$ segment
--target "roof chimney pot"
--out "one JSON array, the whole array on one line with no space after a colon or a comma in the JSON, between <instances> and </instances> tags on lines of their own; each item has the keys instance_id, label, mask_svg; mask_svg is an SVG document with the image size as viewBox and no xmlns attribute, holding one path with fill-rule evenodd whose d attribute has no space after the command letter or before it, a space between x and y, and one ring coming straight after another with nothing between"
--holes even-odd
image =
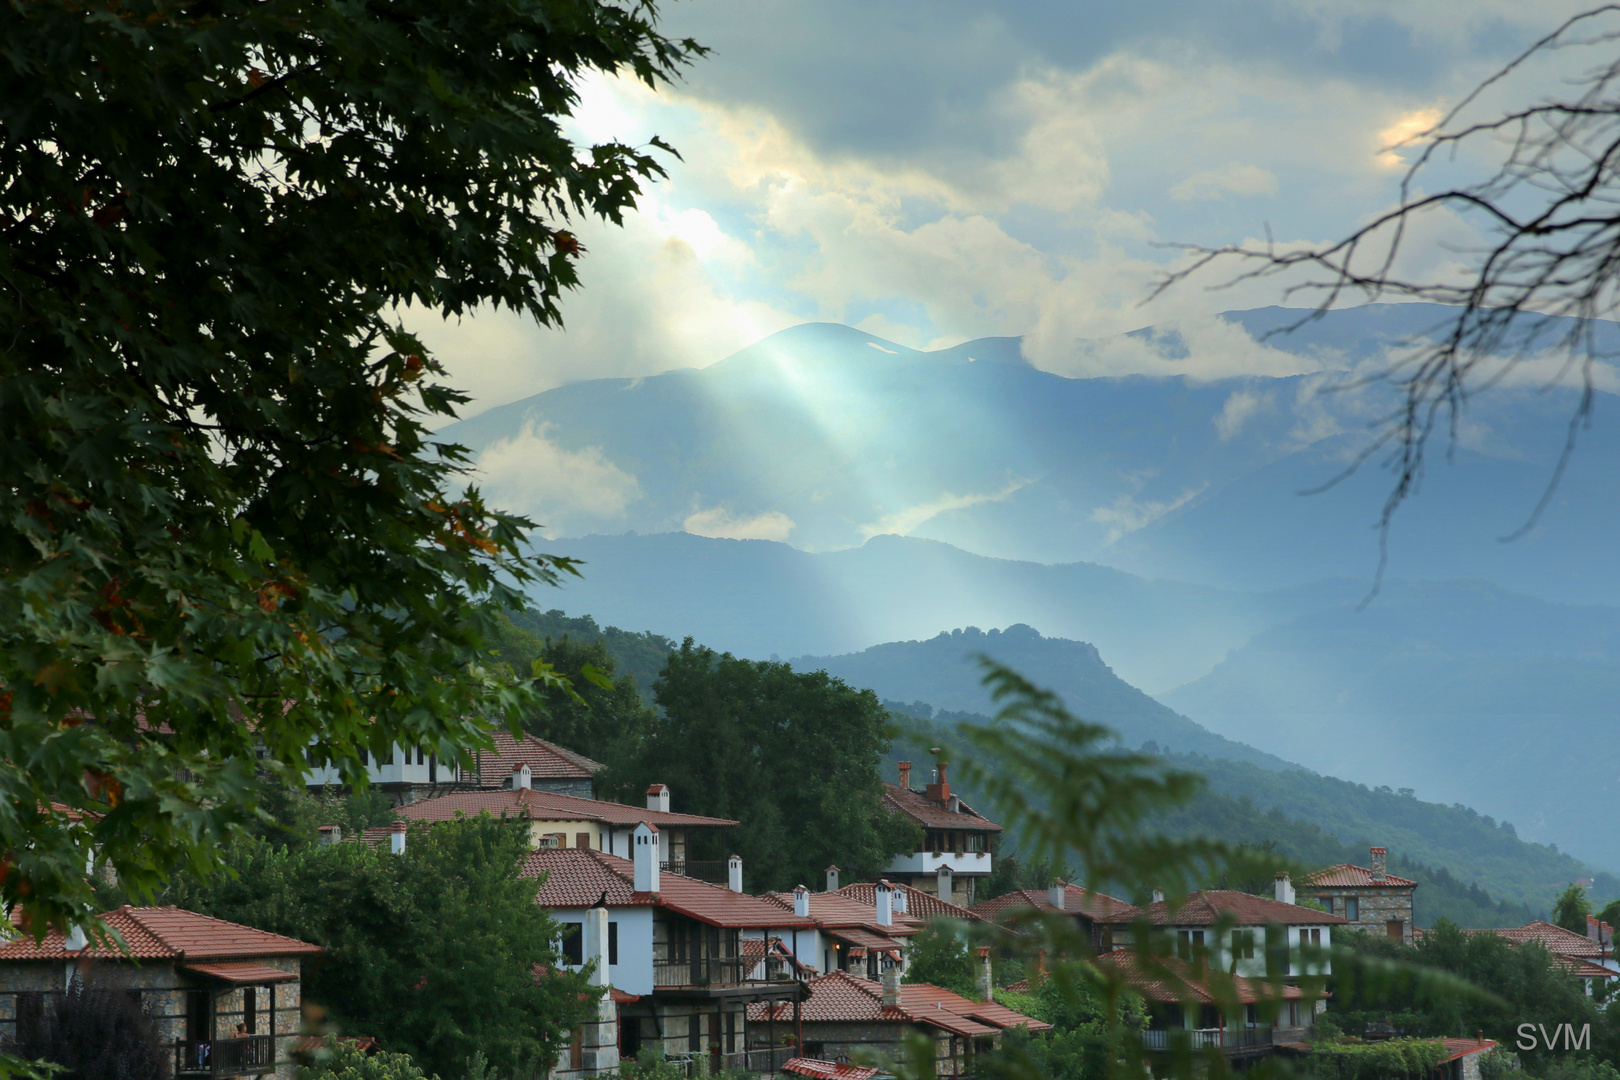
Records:
<instances>
[{"instance_id":1,"label":"roof chimney pot","mask_svg":"<svg viewBox=\"0 0 1620 1080\"><path fill-rule=\"evenodd\" d=\"M654 783L647 790L646 805L649 810L661 812L670 812L670 790L666 784Z\"/></svg>"},{"instance_id":2,"label":"roof chimney pot","mask_svg":"<svg viewBox=\"0 0 1620 1080\"><path fill-rule=\"evenodd\" d=\"M407 823L403 820L397 820L392 823L390 835L390 850L392 854L397 855L403 854L406 848L407 834Z\"/></svg>"},{"instance_id":3,"label":"roof chimney pot","mask_svg":"<svg viewBox=\"0 0 1620 1080\"><path fill-rule=\"evenodd\" d=\"M728 887L730 891L737 893L743 892L743 861L739 855L733 854L728 861Z\"/></svg>"},{"instance_id":4,"label":"roof chimney pot","mask_svg":"<svg viewBox=\"0 0 1620 1080\"><path fill-rule=\"evenodd\" d=\"M898 763L899 783L899 787L905 790L910 790L911 761L901 761Z\"/></svg>"},{"instance_id":5,"label":"roof chimney pot","mask_svg":"<svg viewBox=\"0 0 1620 1080\"><path fill-rule=\"evenodd\" d=\"M1049 903L1059 911L1066 911L1066 884L1059 879L1049 887Z\"/></svg>"},{"instance_id":6,"label":"roof chimney pot","mask_svg":"<svg viewBox=\"0 0 1620 1080\"><path fill-rule=\"evenodd\" d=\"M1380 882L1386 880L1386 848L1380 846L1370 847L1371 875L1373 880Z\"/></svg>"},{"instance_id":7,"label":"roof chimney pot","mask_svg":"<svg viewBox=\"0 0 1620 1080\"><path fill-rule=\"evenodd\" d=\"M882 973L882 1005L886 1008L898 1008L901 1003L900 981L901 973L898 965L889 968Z\"/></svg>"},{"instance_id":8,"label":"roof chimney pot","mask_svg":"<svg viewBox=\"0 0 1620 1080\"><path fill-rule=\"evenodd\" d=\"M876 921L881 926L888 927L893 925L893 891L887 881L880 881L875 888Z\"/></svg>"},{"instance_id":9,"label":"roof chimney pot","mask_svg":"<svg viewBox=\"0 0 1620 1080\"><path fill-rule=\"evenodd\" d=\"M826 871L826 892L838 892L840 868L835 865L830 865Z\"/></svg>"},{"instance_id":10,"label":"roof chimney pot","mask_svg":"<svg viewBox=\"0 0 1620 1080\"><path fill-rule=\"evenodd\" d=\"M656 893L660 892L661 852L660 834L656 826L644 821L637 825L631 836L634 890L639 893Z\"/></svg>"},{"instance_id":11,"label":"roof chimney pot","mask_svg":"<svg viewBox=\"0 0 1620 1080\"><path fill-rule=\"evenodd\" d=\"M512 790L532 790L532 771L527 762L513 768L512 779Z\"/></svg>"},{"instance_id":12,"label":"roof chimney pot","mask_svg":"<svg viewBox=\"0 0 1620 1080\"><path fill-rule=\"evenodd\" d=\"M794 900L794 913L797 918L809 918L809 890L802 884L795 888L793 896Z\"/></svg>"},{"instance_id":13,"label":"roof chimney pot","mask_svg":"<svg viewBox=\"0 0 1620 1080\"><path fill-rule=\"evenodd\" d=\"M1274 894L1277 902L1291 905L1295 904L1295 892L1289 873L1285 871L1276 873L1275 878Z\"/></svg>"}]
</instances>

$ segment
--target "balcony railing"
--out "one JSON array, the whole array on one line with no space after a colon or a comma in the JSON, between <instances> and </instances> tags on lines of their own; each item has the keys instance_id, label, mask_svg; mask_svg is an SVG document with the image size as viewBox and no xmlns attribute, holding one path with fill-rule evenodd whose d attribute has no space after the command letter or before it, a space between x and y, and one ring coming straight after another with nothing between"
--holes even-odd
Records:
<instances>
[{"instance_id":1,"label":"balcony railing","mask_svg":"<svg viewBox=\"0 0 1620 1080\"><path fill-rule=\"evenodd\" d=\"M274 1036L266 1034L222 1038L213 1040L181 1040L174 1043L175 1055L174 1076L179 1077L223 1077L265 1073L275 1069L275 1055Z\"/></svg>"},{"instance_id":2,"label":"balcony railing","mask_svg":"<svg viewBox=\"0 0 1620 1080\"><path fill-rule=\"evenodd\" d=\"M1148 1051L1168 1051L1174 1049L1217 1049L1227 1052L1257 1050L1271 1047L1273 1043L1273 1028L1269 1027L1236 1027L1232 1028L1146 1030L1142 1032L1143 1046Z\"/></svg>"},{"instance_id":3,"label":"balcony railing","mask_svg":"<svg viewBox=\"0 0 1620 1080\"><path fill-rule=\"evenodd\" d=\"M661 863L660 868L662 872L674 873L704 881L712 884L729 885L729 866L726 860L672 860Z\"/></svg>"},{"instance_id":4,"label":"balcony railing","mask_svg":"<svg viewBox=\"0 0 1620 1080\"><path fill-rule=\"evenodd\" d=\"M734 957L673 959L655 958L653 964L654 988L689 988L726 987L774 981L791 977L786 962L774 959Z\"/></svg>"}]
</instances>

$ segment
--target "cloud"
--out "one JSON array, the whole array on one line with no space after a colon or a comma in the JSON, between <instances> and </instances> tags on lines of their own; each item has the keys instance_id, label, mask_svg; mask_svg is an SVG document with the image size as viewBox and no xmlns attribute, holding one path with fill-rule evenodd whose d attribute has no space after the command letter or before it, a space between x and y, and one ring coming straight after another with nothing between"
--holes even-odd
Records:
<instances>
[{"instance_id":1,"label":"cloud","mask_svg":"<svg viewBox=\"0 0 1620 1080\"><path fill-rule=\"evenodd\" d=\"M1230 195L1250 196L1278 194L1277 176L1264 168L1230 161L1221 167L1194 173L1170 188L1169 195L1179 201L1184 201L1220 198Z\"/></svg>"},{"instance_id":2,"label":"cloud","mask_svg":"<svg viewBox=\"0 0 1620 1080\"><path fill-rule=\"evenodd\" d=\"M928 502L910 506L894 513L883 516L877 523L860 525L859 531L864 540L879 535L908 535L918 527L940 514L1004 500L1030 483L1029 479L1013 480L999 491L962 495L947 492Z\"/></svg>"},{"instance_id":3,"label":"cloud","mask_svg":"<svg viewBox=\"0 0 1620 1080\"><path fill-rule=\"evenodd\" d=\"M543 535L553 538L572 528L609 523L622 519L629 505L641 495L637 479L606 459L597 446L570 451L551 440L552 425L528 421L518 435L491 443L477 458L475 479L492 505L532 517L543 524Z\"/></svg>"},{"instance_id":4,"label":"cloud","mask_svg":"<svg viewBox=\"0 0 1620 1080\"><path fill-rule=\"evenodd\" d=\"M1240 390L1232 393L1223 404L1222 412L1213 420L1221 441L1228 441L1240 433L1247 420L1258 412L1272 408L1274 404L1274 395L1270 393L1257 394L1248 390Z\"/></svg>"},{"instance_id":5,"label":"cloud","mask_svg":"<svg viewBox=\"0 0 1620 1080\"><path fill-rule=\"evenodd\" d=\"M723 508L717 507L691 514L683 521L684 532L704 537L741 540L750 539L786 542L795 527L794 521L786 514L776 511L769 511L750 517L735 517Z\"/></svg>"},{"instance_id":6,"label":"cloud","mask_svg":"<svg viewBox=\"0 0 1620 1080\"><path fill-rule=\"evenodd\" d=\"M1292 353L1255 339L1240 325L1215 316L1167 320L1141 333L1111 336L1103 339L1063 341L1061 316L1044 324L1023 343L1026 357L1042 368L1072 377L1090 377L1146 374L1161 376L1182 375L1202 381L1239 376L1264 376L1281 377L1316 372L1333 365L1333 358L1308 352Z\"/></svg>"},{"instance_id":7,"label":"cloud","mask_svg":"<svg viewBox=\"0 0 1620 1080\"><path fill-rule=\"evenodd\" d=\"M1404 169L1408 164L1405 154L1414 148L1422 139L1442 118L1442 111L1432 106L1403 112L1392 124L1377 133L1379 148L1376 160L1384 169L1397 170Z\"/></svg>"},{"instance_id":8,"label":"cloud","mask_svg":"<svg viewBox=\"0 0 1620 1080\"><path fill-rule=\"evenodd\" d=\"M1108 526L1104 544L1111 544L1126 535L1140 529L1185 504L1206 489L1208 483L1184 490L1176 499L1166 501L1138 500L1127 494L1119 495L1111 505L1094 509L1088 517L1091 521Z\"/></svg>"}]
</instances>

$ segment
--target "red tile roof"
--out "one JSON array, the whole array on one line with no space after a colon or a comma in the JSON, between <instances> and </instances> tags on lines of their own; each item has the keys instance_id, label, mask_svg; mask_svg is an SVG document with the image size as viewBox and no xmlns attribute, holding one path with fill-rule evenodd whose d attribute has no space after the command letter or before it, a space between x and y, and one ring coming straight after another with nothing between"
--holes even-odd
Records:
<instances>
[{"instance_id":1,"label":"red tile roof","mask_svg":"<svg viewBox=\"0 0 1620 1080\"><path fill-rule=\"evenodd\" d=\"M1132 918L1138 910L1127 902L1099 892L1089 891L1074 884L1065 884L1065 904L1063 914L1083 915L1095 921L1104 921L1121 918ZM989 921L1000 922L1019 911L1036 910L1045 913L1056 913L1060 911L1051 902L1048 891L1021 889L973 905L972 910Z\"/></svg>"},{"instance_id":2,"label":"red tile roof","mask_svg":"<svg viewBox=\"0 0 1620 1080\"><path fill-rule=\"evenodd\" d=\"M185 971L201 974L227 983L255 985L281 982L298 981L299 974L258 964L237 962L226 963L190 964L182 966Z\"/></svg>"},{"instance_id":3,"label":"red tile roof","mask_svg":"<svg viewBox=\"0 0 1620 1080\"><path fill-rule=\"evenodd\" d=\"M605 766L580 754L526 733L519 740L502 728L490 732L495 749L476 751L474 755L483 787L509 786L511 773L525 763L529 765L532 777L548 779L591 779Z\"/></svg>"},{"instance_id":4,"label":"red tile roof","mask_svg":"<svg viewBox=\"0 0 1620 1080\"><path fill-rule=\"evenodd\" d=\"M850 928L846 927L828 931L830 935L852 946L883 951L903 949L905 944L889 936L858 928ZM906 932L906 937L915 930Z\"/></svg>"},{"instance_id":5,"label":"red tile roof","mask_svg":"<svg viewBox=\"0 0 1620 1080\"><path fill-rule=\"evenodd\" d=\"M1110 920L1115 923L1129 923L1141 917L1158 926L1197 926L1212 925L1224 918L1244 926L1256 926L1274 923L1286 925L1339 925L1349 923L1344 917L1318 910L1280 902L1270 898L1232 890L1205 890L1188 895L1177 907L1159 901Z\"/></svg>"},{"instance_id":6,"label":"red tile roof","mask_svg":"<svg viewBox=\"0 0 1620 1080\"><path fill-rule=\"evenodd\" d=\"M871 1080L879 1073L880 1069L831 1062L812 1058L797 1057L788 1060L782 1066L782 1070L817 1080Z\"/></svg>"},{"instance_id":7,"label":"red tile roof","mask_svg":"<svg viewBox=\"0 0 1620 1080\"><path fill-rule=\"evenodd\" d=\"M1176 958L1160 958L1146 963L1131 949L1120 949L1100 955L1094 961L1099 967L1116 971L1130 988L1147 1001L1162 1003L1190 1002L1208 1004L1218 1004L1218 996L1206 980L1197 977L1191 965ZM1303 999L1304 993L1298 986L1280 985L1263 980L1253 980L1239 976L1230 976L1230 992L1239 1003L1250 1004L1265 1001Z\"/></svg>"},{"instance_id":8,"label":"red tile roof","mask_svg":"<svg viewBox=\"0 0 1620 1080\"><path fill-rule=\"evenodd\" d=\"M809 997L799 1006L801 1018L807 1022L867 1022L918 1023L934 1026L958 1035L987 1036L1007 1027L1026 1026L1033 1031L1050 1030L1050 1025L989 1002L974 1001L930 984L911 983L900 986L900 1006L884 1006L882 984L841 971L835 971L807 982ZM770 1019L773 1008L778 1021L792 1020L792 1005L760 1002L747 1007L750 1022L763 1022Z\"/></svg>"},{"instance_id":9,"label":"red tile roof","mask_svg":"<svg viewBox=\"0 0 1620 1080\"><path fill-rule=\"evenodd\" d=\"M520 871L520 877L545 877L535 901L549 908L573 908L594 906L604 895L607 907L661 907L714 926L768 929L811 928L814 924L772 902L681 875L662 871L659 893L634 892L634 867L632 861L592 849L544 849L529 853Z\"/></svg>"},{"instance_id":10,"label":"red tile roof","mask_svg":"<svg viewBox=\"0 0 1620 1080\"><path fill-rule=\"evenodd\" d=\"M1514 944L1533 942L1539 944L1555 955L1583 959L1601 959L1614 956L1614 949L1584 936L1543 920L1536 920L1522 927L1473 930L1467 932L1496 934Z\"/></svg>"},{"instance_id":11,"label":"red tile roof","mask_svg":"<svg viewBox=\"0 0 1620 1080\"><path fill-rule=\"evenodd\" d=\"M64 949L64 934L53 928L40 943L27 936L0 945L0 962L75 959L86 955L114 959L227 959L309 955L324 952L321 946L172 907L124 907L98 916L106 926L120 933L129 951L105 950L93 944L81 952Z\"/></svg>"},{"instance_id":12,"label":"red tile roof","mask_svg":"<svg viewBox=\"0 0 1620 1080\"><path fill-rule=\"evenodd\" d=\"M1319 887L1416 887L1418 882L1387 874L1382 880L1375 880L1371 869L1349 864L1338 864L1319 871L1304 880L1300 888Z\"/></svg>"},{"instance_id":13,"label":"red tile roof","mask_svg":"<svg viewBox=\"0 0 1620 1080\"><path fill-rule=\"evenodd\" d=\"M737 826L736 820L658 811L630 805L536 790L509 788L458 792L403 805L396 810L399 818L422 821L447 821L463 815L474 816L486 811L499 818L578 820L596 821L612 826L631 827L643 821L664 828L680 829Z\"/></svg>"},{"instance_id":14,"label":"red tile roof","mask_svg":"<svg viewBox=\"0 0 1620 1080\"><path fill-rule=\"evenodd\" d=\"M1444 1038L1437 1041L1442 1043L1450 1056L1440 1064L1485 1051L1493 1048L1498 1045L1495 1040Z\"/></svg>"},{"instance_id":15,"label":"red tile roof","mask_svg":"<svg viewBox=\"0 0 1620 1080\"><path fill-rule=\"evenodd\" d=\"M921 928L922 921L907 914L894 914L892 924L886 928L878 922L875 904L866 904L840 891L830 892L808 893L809 917L819 927L833 931L850 928L862 928L875 935L892 936L912 936ZM761 899L766 899L791 911L795 908L793 892L764 893ZM892 942L883 947L896 947L897 943Z\"/></svg>"},{"instance_id":16,"label":"red tile roof","mask_svg":"<svg viewBox=\"0 0 1620 1080\"><path fill-rule=\"evenodd\" d=\"M885 782L884 801L890 808L926 828L941 830L961 830L987 832L1001 832L1003 827L987 819L959 800L960 813L953 813L946 805L926 797L923 793Z\"/></svg>"},{"instance_id":17,"label":"red tile roof","mask_svg":"<svg viewBox=\"0 0 1620 1080\"><path fill-rule=\"evenodd\" d=\"M908 885L890 882L890 886L896 893L905 892L907 908L905 918L928 920L938 918L951 918L984 923L984 918L972 910L942 899ZM839 893L875 909L876 882L850 883L839 889Z\"/></svg>"}]
</instances>

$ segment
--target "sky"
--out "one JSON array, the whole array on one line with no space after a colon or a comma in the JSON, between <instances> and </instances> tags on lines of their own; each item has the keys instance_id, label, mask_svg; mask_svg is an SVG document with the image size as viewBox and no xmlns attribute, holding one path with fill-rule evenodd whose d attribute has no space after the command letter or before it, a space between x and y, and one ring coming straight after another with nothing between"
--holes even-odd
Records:
<instances>
[{"instance_id":1,"label":"sky","mask_svg":"<svg viewBox=\"0 0 1620 1080\"><path fill-rule=\"evenodd\" d=\"M1336 238L1394 201L1412 151L1397 144L1427 127L1497 67L1577 8L1560 0L1533 5L1501 0L1166 0L1154 3L783 0L686 0L661 6L663 31L710 47L677 84L656 90L608 75L584 79L570 129L581 142L668 140L681 153L620 228L593 219L569 223L586 245L579 290L564 301L564 328L543 328L510 313L483 311L453 324L421 311L404 314L474 399L467 415L580 379L640 376L709 364L780 329L810 320L842 322L914 348L940 348L983 336L1023 336L1025 357L1044 369L1072 375L1160 371L1164 360L1149 350L1090 348L1084 343L1149 324L1177 324L1196 342L1193 375L1252 373L1253 354L1209 316L1282 301L1282 283L1270 279L1217 290L1228 274L1201 277L1146 303L1156 278L1185 258L1180 244L1318 243ZM1470 223L1442 213L1428 220L1409 258L1419 273L1454 273L1481 238ZM1554 57L1480 102L1481 109L1567 77L1568 58ZM1465 157L1427 179L1438 184L1481 166Z\"/></svg>"}]
</instances>

